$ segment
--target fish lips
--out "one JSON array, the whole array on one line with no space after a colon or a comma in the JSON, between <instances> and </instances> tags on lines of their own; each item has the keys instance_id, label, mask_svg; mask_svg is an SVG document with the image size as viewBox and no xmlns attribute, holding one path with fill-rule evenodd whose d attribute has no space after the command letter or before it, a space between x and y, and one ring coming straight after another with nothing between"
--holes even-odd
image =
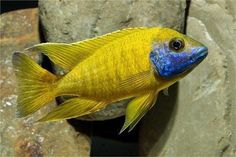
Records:
<instances>
[{"instance_id":1,"label":"fish lips","mask_svg":"<svg viewBox=\"0 0 236 157\"><path fill-rule=\"evenodd\" d=\"M207 57L208 53L208 48L204 46L196 48L195 47L195 51L191 57L190 55L190 60L195 64L193 65L197 65Z\"/></svg>"},{"instance_id":2,"label":"fish lips","mask_svg":"<svg viewBox=\"0 0 236 157\"><path fill-rule=\"evenodd\" d=\"M189 59L192 64L191 64L187 67L186 68L183 73L184 74L191 72L194 68L198 65L207 57L208 53L208 48L204 46L200 47L194 48L193 53L192 57L191 55Z\"/></svg>"}]
</instances>

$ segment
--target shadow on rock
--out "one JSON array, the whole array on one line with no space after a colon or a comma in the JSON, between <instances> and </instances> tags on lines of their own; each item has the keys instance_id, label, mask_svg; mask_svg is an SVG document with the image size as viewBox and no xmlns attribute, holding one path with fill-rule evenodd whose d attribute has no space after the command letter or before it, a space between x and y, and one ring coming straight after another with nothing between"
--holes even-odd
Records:
<instances>
[{"instance_id":1,"label":"shadow on rock","mask_svg":"<svg viewBox=\"0 0 236 157\"><path fill-rule=\"evenodd\" d=\"M154 146L155 146L156 151L154 152L160 152L157 150L162 150L162 147L165 146L165 142L167 141L169 134L171 131L173 125L175 112L176 112L177 106L176 107L178 92L178 83L173 84L170 88L169 86L169 91L168 96L164 95L162 91L159 94L158 99L155 105L148 113L144 118L144 119L141 126L140 133L140 155L148 156Z\"/></svg>"}]
</instances>

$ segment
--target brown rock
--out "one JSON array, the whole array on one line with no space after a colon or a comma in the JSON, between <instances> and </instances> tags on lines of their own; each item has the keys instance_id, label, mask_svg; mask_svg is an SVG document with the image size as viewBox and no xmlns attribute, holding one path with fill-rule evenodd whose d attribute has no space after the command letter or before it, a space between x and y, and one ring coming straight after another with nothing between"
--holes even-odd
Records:
<instances>
[{"instance_id":1,"label":"brown rock","mask_svg":"<svg viewBox=\"0 0 236 157\"><path fill-rule=\"evenodd\" d=\"M33 123L33 122L50 110L49 106L32 115L25 118L16 118L15 116L17 95L16 94L16 82L11 61L12 55L13 52L22 50L27 47L31 46L40 42L38 30L38 13L37 9L26 9L2 14L0 18L1 50L1 55L0 62L1 60L0 82L1 88L0 96L1 100L0 107L0 131L1 135L0 144L0 153L2 157L15 156L29 157L34 156L89 156L90 144L90 140L88 136L75 132L73 128L65 121L54 122L50 123ZM50 105L54 106L55 102ZM81 143L84 147L80 147Z\"/></svg>"},{"instance_id":2,"label":"brown rock","mask_svg":"<svg viewBox=\"0 0 236 157\"><path fill-rule=\"evenodd\" d=\"M21 138L19 138L15 141L17 142L15 145L15 155L19 157L33 157L31 156L43 157L43 154L41 146L37 141L33 140L29 140L25 137Z\"/></svg>"}]
</instances>

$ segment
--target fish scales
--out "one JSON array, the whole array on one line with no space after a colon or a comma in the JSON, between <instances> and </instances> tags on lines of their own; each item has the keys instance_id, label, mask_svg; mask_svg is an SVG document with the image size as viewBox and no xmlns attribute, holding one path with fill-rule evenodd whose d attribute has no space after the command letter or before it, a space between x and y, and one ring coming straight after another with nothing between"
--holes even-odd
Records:
<instances>
[{"instance_id":1,"label":"fish scales","mask_svg":"<svg viewBox=\"0 0 236 157\"><path fill-rule=\"evenodd\" d=\"M107 98L112 99L115 93L116 99L121 99L120 97L124 96L131 93L135 96L140 93L135 92L134 94L134 89L129 89L129 85L124 89L120 90L119 86L121 81L127 79L131 76L149 70L150 68L149 53L151 49L151 45L150 43L153 37L151 36L145 36L146 32L141 32L124 37L124 39L120 39L113 42L107 45L105 45L94 53L94 55L80 63L68 74L60 81L58 89L59 89L59 94L77 94L81 96L87 97L100 98ZM151 83L147 82L147 86ZM132 40L134 38L137 40Z\"/></svg>"}]
</instances>

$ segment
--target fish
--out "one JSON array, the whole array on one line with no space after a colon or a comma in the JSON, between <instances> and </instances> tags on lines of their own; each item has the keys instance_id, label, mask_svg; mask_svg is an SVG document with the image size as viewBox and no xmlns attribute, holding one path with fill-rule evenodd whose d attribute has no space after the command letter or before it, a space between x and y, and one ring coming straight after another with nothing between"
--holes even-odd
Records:
<instances>
[{"instance_id":1,"label":"fish","mask_svg":"<svg viewBox=\"0 0 236 157\"><path fill-rule=\"evenodd\" d=\"M125 113L125 121L120 133L126 130L131 131L146 113L152 108L156 101L159 92L167 88L188 74L200 63L205 59L208 53L208 48L201 43L179 32L169 28L153 27L138 27L136 28L127 28L93 38L71 43L41 43L25 49L23 52L16 52L13 54L12 61L17 81L17 89L18 93L17 104L17 117L24 117L32 114L59 96L73 96L73 98L64 101L61 105L57 106L44 116L37 122L55 121L76 118L99 111L111 103L126 99L133 98L128 104ZM66 71L65 75L61 76L56 75L43 68L27 55L28 52L33 53L42 53L48 57L53 63Z\"/></svg>"}]
</instances>

